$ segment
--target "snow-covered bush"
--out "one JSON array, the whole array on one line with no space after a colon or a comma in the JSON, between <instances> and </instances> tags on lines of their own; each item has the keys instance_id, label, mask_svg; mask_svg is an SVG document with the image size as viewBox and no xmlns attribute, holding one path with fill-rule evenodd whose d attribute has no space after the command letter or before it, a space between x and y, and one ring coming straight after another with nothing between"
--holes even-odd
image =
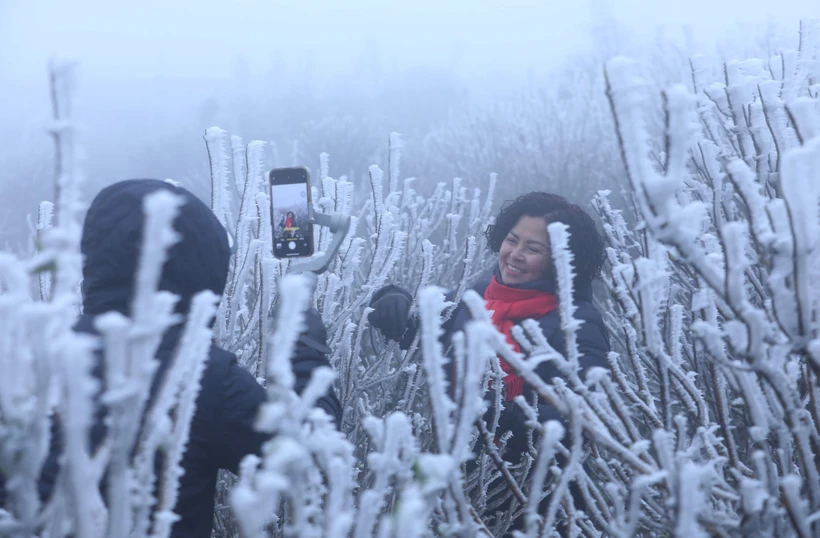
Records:
<instances>
[{"instance_id":1,"label":"snow-covered bush","mask_svg":"<svg viewBox=\"0 0 820 538\"><path fill-rule=\"evenodd\" d=\"M634 462L606 448L590 464L599 475L614 509L610 518L589 510L602 527L626 536L638 528L681 535L816 536L820 511L820 431L817 293L820 159L820 73L818 24L803 24L799 51L781 50L776 56L712 66L703 57L691 60L695 94L678 85L665 90L666 125L662 151L650 158L651 142L643 126L642 97L647 90L635 65L618 58L607 64L608 93L641 227L631 230L603 193L596 200L610 246L608 278L610 328L621 349L611 357L612 377L600 377L612 414L603 418L608 428L599 433L634 454Z\"/></svg>"},{"instance_id":2,"label":"snow-covered bush","mask_svg":"<svg viewBox=\"0 0 820 538\"><path fill-rule=\"evenodd\" d=\"M536 324L525 321L515 333L526 356L513 352L468 284L492 263L481 234L496 210L496 176L480 186L459 179L437 185L430 196L419 195L414 179L401 177L401 137L390 135L386 170L371 166L367 191L330 176L330 158L322 154L313 176L315 210L352 214L351 232L311 297L304 279L289 273L289 262L273 259L266 172L273 163L263 141L247 143L215 127L205 133L211 174L211 208L237 241L229 281L219 306L205 294L189 322L191 347L178 354L166 393L148 410L160 425L137 431L135 417L144 411L154 342L169 322L171 300L151 286L169 244L175 201L154 197L145 202L149 232L138 311L131 320L113 315L100 317L107 369L116 375L104 397L111 409L110 438L95 452L87 444L95 384L89 342L71 330L78 306L80 177L61 68L54 68L60 177L56 204L43 203L37 229L39 251L30 261L1 256L0 459L7 495L0 511L0 536L144 536L153 517L152 537L167 532L179 469L173 464L157 478L148 462L159 448L179 457L187 439L186 422L196 390L183 373L198 371L208 339L233 352L267 389L269 398L259 415L258 428L275 434L260 457L248 456L238 477L222 475L214 524L216 536L504 536L514 519L523 518L522 536L603 536L814 536L820 525L820 355L817 280L820 258L820 69L817 25L805 24L797 51L781 50L772 58L712 65L706 58L692 58L691 87L674 86L663 91L665 118L654 118L643 103L656 88L641 80L639 66L621 58L608 62L605 70L616 144L630 181L633 215L612 207L605 191L594 200L609 247L604 280L608 293L601 302L614 341L609 366L578 377L572 301L561 300L560 316L568 347L566 358L552 350ZM516 400L530 418L529 451L517 465L504 462L505 436L495 441L498 417L485 424L487 387L500 379L499 355L516 368L566 420L541 424L530 401ZM421 325L418 338L406 352L371 331L367 319L371 294L388 282L411 289ZM301 396L295 394L288 360L306 307L317 307L328 329L332 370L319 370ZM36 481L49 445L49 413L57 408L66 427L66 461L53 502L40 507ZM441 289L454 290L475 318L454 341L452 356L447 358L438 339L450 308ZM572 297L572 269L564 226L553 224L549 230L561 297ZM341 433L313 404L332 382L344 408ZM548 383L533 374L538 361L554 361L566 376ZM159 478L164 502L153 512L149 492ZM461 373L448 391L444 369L451 359ZM111 487L101 492L86 487L107 472ZM143 368L128 369L122 357L139 351ZM319 230L316 251L326 250L332 238ZM666 120L662 138L652 126ZM215 311L212 332L204 321Z\"/></svg>"},{"instance_id":3,"label":"snow-covered bush","mask_svg":"<svg viewBox=\"0 0 820 538\"><path fill-rule=\"evenodd\" d=\"M318 461L345 463L348 475L337 506L350 508L378 500L388 508L392 503L386 477L380 475L373 450L401 450L391 432L400 432L402 450L412 450L394 471L407 475L404 479L442 467L452 476L457 462L451 459L431 459L432 470L413 470L434 441L423 367L417 363L419 344L404 352L394 344L386 345L367 328L368 305L373 292L389 282L403 283L416 292L434 283L462 292L488 265L482 232L491 217L495 176L491 176L486 196L478 189L469 190L456 178L451 185L439 184L432 195L424 199L413 190L413 179L400 180L400 137L391 135L388 176L376 166L370 167L370 195L357 207L353 206L353 187L344 177L335 180L329 176L329 157L322 154L314 184L315 211L352 214L352 227L330 269L320 277L311 304L319 309L328 329L328 343L333 352L330 360L337 374L336 388L344 410L343 429L351 445L319 442L307 437L299 442L306 452L329 450ZM262 379L271 366L265 359L279 352L269 338L276 322L273 312L282 296L277 283L287 272L289 261L272 257L264 142L254 141L244 146L241 140L213 127L206 134L212 173L212 207L223 223L235 235L238 247L215 329L218 344L236 353L241 363ZM215 524L220 533L231 534L236 525L222 507L227 505L226 489L233 485L232 478L224 474ZM332 239L326 229L316 228L316 250L322 252ZM286 487L288 495L317 495L324 489L319 483L301 493ZM373 483L375 489L353 495L354 473L361 484ZM297 398L288 409L297 416L308 416L307 408ZM375 527L379 510L355 525ZM293 496L291 506L304 506L308 499ZM331 472L308 467L314 478ZM324 530L341 523L318 522L314 523ZM284 426L270 424L281 435ZM245 479L239 483L253 489ZM427 491L433 486L415 486ZM343 516L335 509L332 516Z\"/></svg>"},{"instance_id":4,"label":"snow-covered bush","mask_svg":"<svg viewBox=\"0 0 820 538\"><path fill-rule=\"evenodd\" d=\"M470 518L487 520L489 485L502 487L513 500L506 523L516 510L526 511L531 533L549 532L557 521L585 534L761 535L810 536L817 523L818 445L816 295L809 284L817 267L815 239L818 235L817 154L818 75L816 34L809 24L802 29L801 49L764 61L729 62L722 67L726 80L712 84L703 59L693 58L694 94L680 86L665 90L666 131L663 140L651 140L641 105L650 88L643 87L627 61L614 60L607 65L608 93L636 209L637 229L627 226L622 213L611 208L604 192L594 202L605 224L610 260L605 280L612 296L605 303L615 347L609 371L594 372L584 384L576 375L549 385L534 379L532 361L560 360L536 334L530 334L530 359L524 360L488 339L483 350L470 333L460 348L472 361L500 354L530 379L542 396L567 416L571 441L568 447L555 442L562 435L557 424L540 425L540 450L517 467L505 467L493 450L479 454L479 468L461 482L453 477L439 502L426 508L438 533L503 532L504 518L492 530ZM450 463L463 461L447 432L464 425L463 414L453 412L438 374L427 362L438 353L435 343L421 339L421 358L407 364L414 376L405 394L415 395L422 384L430 401L419 411L399 400L398 410L414 413L413 428L421 445L438 454L448 446ZM376 401L365 391L352 400L348 380L372 371L364 345L355 357L365 365L334 359L347 409L353 401L360 411L347 411L345 430L362 456L376 441L358 429L376 411L389 412L396 393L384 390ZM377 494L366 488L380 483L372 455L358 460L359 489L351 506L369 510ZM398 207L381 206L378 195L373 200L371 223L397 219ZM442 311L422 285L416 296L422 313ZM407 377L388 365L402 353L390 348L381 375ZM540 518L534 515L542 485L551 502ZM353 332L367 324L364 314L349 321L333 315ZM456 390L479 396L482 388L459 378ZM576 507L568 485L577 484L584 507ZM554 241L561 241L560 229L550 229ZM480 304L473 304L477 319L482 320ZM394 411L386 420L405 420ZM376 505L385 510L391 503L381 500ZM435 326L436 315L422 316ZM494 333L484 319L483 331ZM483 375L493 371L492 359Z\"/></svg>"},{"instance_id":5,"label":"snow-covered bush","mask_svg":"<svg viewBox=\"0 0 820 538\"><path fill-rule=\"evenodd\" d=\"M174 314L175 296L157 290L167 250L178 240L171 226L181 201L164 191L145 198L145 239L137 275L137 284L131 318L113 312L97 317L96 324L102 339L102 365L96 364L94 339L72 330L80 307L79 285L81 273L80 242L82 206L82 168L71 113L73 63L55 60L51 70L55 118L51 130L56 141L58 198L55 204L42 203L38 228L39 252L30 260L20 260L4 252L0 258L2 341L0 396L0 468L3 478L3 501L0 507L0 536L149 536L166 536L175 518L173 512L183 456L211 334L209 326L219 298L207 291L194 297L180 344L166 375L149 404L153 375L159 363L153 357L167 327L178 322ZM57 476L50 476L54 488L43 507L38 484L51 444L53 417L59 417L63 451ZM101 404L107 406L107 434L96 447L90 444L90 429L99 417ZM106 390L97 398L100 380L91 372L104 371ZM156 455L161 452L166 457L158 474L155 468ZM155 427L140 429L142 415ZM96 488L105 476L107 488Z\"/></svg>"}]
</instances>

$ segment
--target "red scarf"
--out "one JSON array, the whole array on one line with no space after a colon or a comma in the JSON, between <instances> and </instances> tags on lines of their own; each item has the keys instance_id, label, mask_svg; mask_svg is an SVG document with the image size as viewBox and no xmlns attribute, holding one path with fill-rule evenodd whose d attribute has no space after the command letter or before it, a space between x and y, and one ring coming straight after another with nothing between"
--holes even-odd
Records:
<instances>
[{"instance_id":1,"label":"red scarf","mask_svg":"<svg viewBox=\"0 0 820 538\"><path fill-rule=\"evenodd\" d=\"M557 308L557 299L555 295L539 290L512 288L501 284L494 275L484 294L486 309L493 311L492 321L496 328L506 336L507 340L516 351L520 351L520 347L512 337L511 330L515 324L525 319L540 319ZM504 359L500 358L501 369L507 374L503 379L506 390L505 400L509 401L519 395L523 394L523 380Z\"/></svg>"}]
</instances>

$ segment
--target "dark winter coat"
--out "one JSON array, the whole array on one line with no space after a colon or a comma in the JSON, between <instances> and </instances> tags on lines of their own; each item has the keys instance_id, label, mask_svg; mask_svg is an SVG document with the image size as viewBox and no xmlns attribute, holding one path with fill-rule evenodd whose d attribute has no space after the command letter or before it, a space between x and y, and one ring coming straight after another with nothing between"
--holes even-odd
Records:
<instances>
[{"instance_id":1,"label":"dark winter coat","mask_svg":"<svg viewBox=\"0 0 820 538\"><path fill-rule=\"evenodd\" d=\"M582 377L590 367L608 367L607 354L610 349L608 332L600 313L593 304L591 286L575 289L576 318L583 322L577 330L576 337L579 353L579 365ZM527 442L526 416L517 404L508 401L499 419L499 434L508 431L514 433L507 443L504 459L515 464L528 449ZM551 346L561 354L566 355L566 347L558 310L554 310L537 321ZM471 318L469 311L464 304L460 303L449 319L443 325L443 333L441 339L445 348L449 348L454 334L465 329L467 323ZM568 432L567 424L554 407L548 403L538 400L539 421L557 420L563 424ZM419 325L417 317L411 316L408 320L406 331L400 343L401 349L407 349L415 338ZM547 382L562 375L555 365L550 362L542 362L536 369L536 373ZM371 305L388 294L402 294L411 302L411 295L401 288L391 285L378 290L374 296ZM483 297L491 279L491 274L473 284L470 288ZM576 507L583 510L585 503L577 486L573 481L569 487ZM519 286L554 293L554 283L545 281ZM502 514L508 511L513 500L509 498L497 508L497 512ZM513 521L509 531L523 530L523 517ZM533 389L529 384L524 383L524 397L530 402ZM549 497L541 502L539 510L544 511L549 501ZM487 487L490 491L502 483L500 479ZM467 462L468 473L476 462ZM492 414L491 408L484 417L489 421ZM480 439L475 449L479 451L482 444ZM496 269L495 274L500 283L501 278ZM446 373L451 376L452 370L447 368ZM453 294L449 293L447 299L452 300ZM563 458L559 457L559 464Z\"/></svg>"},{"instance_id":2,"label":"dark winter coat","mask_svg":"<svg viewBox=\"0 0 820 538\"><path fill-rule=\"evenodd\" d=\"M84 313L76 327L78 331L94 333L93 320L95 316L113 310L128 315L142 234L143 217L140 209L144 196L161 188L183 196L185 200L174 226L182 239L170 249L159 287L180 296L176 312L185 315L195 294L206 289L221 295L226 284L231 253L226 231L208 207L186 190L155 180L131 180L115 184L101 191L89 209L83 229L82 250L84 257L83 303ZM172 536L179 538L209 538L212 527L217 473L220 468L236 472L241 459L247 454L259 454L266 437L253 429L258 407L266 398L266 393L253 376L239 365L234 355L213 345L209 353L182 463L184 470L175 511L181 518L173 527ZM312 326L299 342L293 364L297 392L305 387L315 367L329 365L326 355L328 349L315 341L325 342L324 327ZM157 354L161 366L155 377L152 396L166 370L182 331L181 324L167 331ZM58 470L59 445L55 445L44 467L40 493L45 499L50 495ZM330 393L319 400L318 405L339 423L342 410L336 396ZM104 409L100 407L91 435L92 446L99 444L105 434Z\"/></svg>"},{"instance_id":3,"label":"dark winter coat","mask_svg":"<svg viewBox=\"0 0 820 538\"><path fill-rule=\"evenodd\" d=\"M579 364L582 377L588 369L594 367L608 367L607 354L610 349L608 332L601 314L593 304L591 286L576 290L575 299L576 308L575 317L583 322L576 332L576 339L579 351ZM509 402L505 407L499 424L501 431L510 431L514 434L507 446L507 459L517 459L526 449L526 416L517 404ZM566 355L566 348L558 310L554 310L542 318L537 320L550 345L561 354ZM448 348L453 334L464 329L471 316L465 305L461 303L443 325L442 342ZM546 383L557 377L564 377L552 362L541 362L535 370ZM538 400L539 421L558 420L565 424L558 411L548 403ZM419 324L415 317L410 317L405 335L400 343L400 347L407 350L415 337ZM390 293L400 293L410 298L408 293L400 287L389 285L377 291L371 303ZM474 282L470 288L483 297L485 291L491 280L491 274ZM555 293L549 284L541 282L530 285L532 288ZM524 396L529 402L533 389L529 384L524 384ZM447 374L452 373L448 367Z\"/></svg>"}]
</instances>

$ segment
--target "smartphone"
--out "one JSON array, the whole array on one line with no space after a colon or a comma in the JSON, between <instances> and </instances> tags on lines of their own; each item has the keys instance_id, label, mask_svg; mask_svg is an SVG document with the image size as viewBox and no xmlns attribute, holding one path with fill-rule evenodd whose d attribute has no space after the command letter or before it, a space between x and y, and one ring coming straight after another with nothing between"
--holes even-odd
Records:
<instances>
[{"instance_id":1,"label":"smartphone","mask_svg":"<svg viewBox=\"0 0 820 538\"><path fill-rule=\"evenodd\" d=\"M269 174L269 179L271 191L271 214L272 220L274 257L279 258L289 258L308 257L313 255L313 230L310 179L310 175L308 169L304 167L293 167L272 169Z\"/></svg>"}]
</instances>

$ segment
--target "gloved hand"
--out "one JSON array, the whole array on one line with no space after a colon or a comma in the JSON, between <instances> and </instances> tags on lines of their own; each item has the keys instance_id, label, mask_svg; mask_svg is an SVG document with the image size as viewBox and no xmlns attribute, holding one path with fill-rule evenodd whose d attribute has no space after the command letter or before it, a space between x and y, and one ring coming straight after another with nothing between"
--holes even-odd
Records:
<instances>
[{"instance_id":1,"label":"gloved hand","mask_svg":"<svg viewBox=\"0 0 820 538\"><path fill-rule=\"evenodd\" d=\"M368 316L368 320L373 328L377 329L388 338L395 341L401 341L407 329L410 311L411 301L409 294L403 293L397 289L396 291L390 291L384 294L370 305L374 309Z\"/></svg>"},{"instance_id":2,"label":"gloved hand","mask_svg":"<svg viewBox=\"0 0 820 538\"><path fill-rule=\"evenodd\" d=\"M527 435L528 431L526 426L527 416L517 403L513 401L507 401L499 419L499 427L496 433L499 437L509 430L514 435L507 441L506 458L511 461L517 462L520 458L528 449Z\"/></svg>"}]
</instances>

